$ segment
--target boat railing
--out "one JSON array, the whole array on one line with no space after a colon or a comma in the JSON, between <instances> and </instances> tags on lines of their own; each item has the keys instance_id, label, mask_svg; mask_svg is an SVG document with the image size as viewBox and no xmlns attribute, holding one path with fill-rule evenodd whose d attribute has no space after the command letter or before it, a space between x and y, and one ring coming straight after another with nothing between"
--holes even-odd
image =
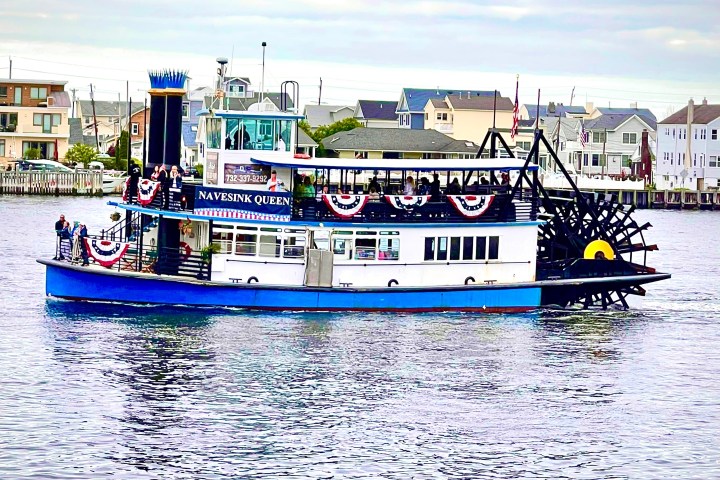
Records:
<instances>
[{"instance_id":1,"label":"boat railing","mask_svg":"<svg viewBox=\"0 0 720 480\"><path fill-rule=\"evenodd\" d=\"M210 280L211 276L211 264L210 260L206 260L202 255L196 254L187 254L178 248L162 247L157 250L157 260L153 268L154 273L160 274L194 278L201 280ZM182 299L178 299L179 304Z\"/></svg>"},{"instance_id":2,"label":"boat railing","mask_svg":"<svg viewBox=\"0 0 720 480\"><path fill-rule=\"evenodd\" d=\"M444 196L438 201L431 201L420 207L407 209L398 209L382 199L368 202L360 212L348 218L338 216L325 204L321 198L304 198L293 200L292 219L298 221L338 221L384 223L480 223L524 221L535 220L537 209L532 202L513 200L508 193L495 194L493 202L485 213L475 218L469 218L460 213Z\"/></svg>"}]
</instances>

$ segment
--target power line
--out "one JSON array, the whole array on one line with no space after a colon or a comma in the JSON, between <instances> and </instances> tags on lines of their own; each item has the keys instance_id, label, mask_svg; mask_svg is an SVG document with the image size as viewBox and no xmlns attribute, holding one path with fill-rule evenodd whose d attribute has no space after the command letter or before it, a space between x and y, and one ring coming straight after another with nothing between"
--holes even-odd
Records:
<instances>
[{"instance_id":1,"label":"power line","mask_svg":"<svg viewBox=\"0 0 720 480\"><path fill-rule=\"evenodd\" d=\"M16 70L21 71L32 73L39 73L63 77L69 77L85 79L98 80L115 81L120 82L124 82L128 81L132 83L148 83L148 81L131 80L127 80L115 78L110 78L82 75L64 74L53 72L42 71L27 69L20 68L16 68Z\"/></svg>"},{"instance_id":2,"label":"power line","mask_svg":"<svg viewBox=\"0 0 720 480\"><path fill-rule=\"evenodd\" d=\"M98 67L98 65L87 65L71 63L54 61L55 60L43 60L20 56L13 55L13 58L17 58L44 63L49 63L62 65L82 67L95 69L100 68L104 70L112 70L128 72L143 73L148 73L143 70L125 69L114 67Z\"/></svg>"}]
</instances>

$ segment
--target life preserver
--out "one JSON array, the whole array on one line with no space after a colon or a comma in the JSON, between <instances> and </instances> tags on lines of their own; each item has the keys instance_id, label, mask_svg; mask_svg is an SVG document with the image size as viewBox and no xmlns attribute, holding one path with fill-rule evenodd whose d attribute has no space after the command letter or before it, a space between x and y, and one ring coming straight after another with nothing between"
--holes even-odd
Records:
<instances>
[{"instance_id":1,"label":"life preserver","mask_svg":"<svg viewBox=\"0 0 720 480\"><path fill-rule=\"evenodd\" d=\"M465 285L468 285L469 283L470 282L475 283L475 281L474 277L470 276L468 276L465 280Z\"/></svg>"},{"instance_id":2,"label":"life preserver","mask_svg":"<svg viewBox=\"0 0 720 480\"><path fill-rule=\"evenodd\" d=\"M391 287L394 285L398 285L398 281L394 279L391 279L386 286Z\"/></svg>"},{"instance_id":3,"label":"life preserver","mask_svg":"<svg viewBox=\"0 0 720 480\"><path fill-rule=\"evenodd\" d=\"M190 246L185 242L179 242L179 247L184 250L184 253L181 253L181 260L183 261L187 261L192 252L192 250Z\"/></svg>"},{"instance_id":4,"label":"life preserver","mask_svg":"<svg viewBox=\"0 0 720 480\"><path fill-rule=\"evenodd\" d=\"M259 282L258 278L254 276L252 276L248 278L247 283L253 283L253 280L255 283Z\"/></svg>"}]
</instances>

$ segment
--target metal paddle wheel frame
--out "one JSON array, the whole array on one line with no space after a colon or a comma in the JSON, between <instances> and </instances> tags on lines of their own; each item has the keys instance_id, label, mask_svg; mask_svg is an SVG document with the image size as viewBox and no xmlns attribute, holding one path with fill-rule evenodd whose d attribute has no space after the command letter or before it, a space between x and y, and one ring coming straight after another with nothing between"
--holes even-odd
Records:
<instances>
[{"instance_id":1,"label":"metal paddle wheel frame","mask_svg":"<svg viewBox=\"0 0 720 480\"><path fill-rule=\"evenodd\" d=\"M631 217L636 207L623 205L613 196L581 192L541 130L535 127L532 147L506 202L531 198L538 211L538 218L544 221L538 228L536 280L547 280L543 286L541 302L543 306L557 306L562 308L579 307L586 309L630 308L626 298L630 295L645 296L642 284L669 278L669 274L657 274L654 268L647 266L647 252L658 250L657 245L647 245L643 233L652 226L649 222L640 225ZM567 197L551 196L543 187L536 175L528 177L528 166L532 163L538 164L541 145L545 147L549 155L570 185ZM487 133L476 156L479 160L489 144L489 157L496 158L498 142L510 157L516 157L497 128L491 128ZM589 257L594 247L587 247L594 241L611 249L611 256ZM491 178L495 184L497 179Z\"/></svg>"}]
</instances>

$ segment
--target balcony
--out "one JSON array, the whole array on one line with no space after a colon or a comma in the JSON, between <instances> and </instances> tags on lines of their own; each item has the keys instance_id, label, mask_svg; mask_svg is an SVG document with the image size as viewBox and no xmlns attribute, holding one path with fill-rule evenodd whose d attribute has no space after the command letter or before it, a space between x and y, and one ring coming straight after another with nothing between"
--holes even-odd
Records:
<instances>
[{"instance_id":1,"label":"balcony","mask_svg":"<svg viewBox=\"0 0 720 480\"><path fill-rule=\"evenodd\" d=\"M447 135L451 135L453 132L453 123L451 122L436 122L434 126L434 129L439 132Z\"/></svg>"}]
</instances>

